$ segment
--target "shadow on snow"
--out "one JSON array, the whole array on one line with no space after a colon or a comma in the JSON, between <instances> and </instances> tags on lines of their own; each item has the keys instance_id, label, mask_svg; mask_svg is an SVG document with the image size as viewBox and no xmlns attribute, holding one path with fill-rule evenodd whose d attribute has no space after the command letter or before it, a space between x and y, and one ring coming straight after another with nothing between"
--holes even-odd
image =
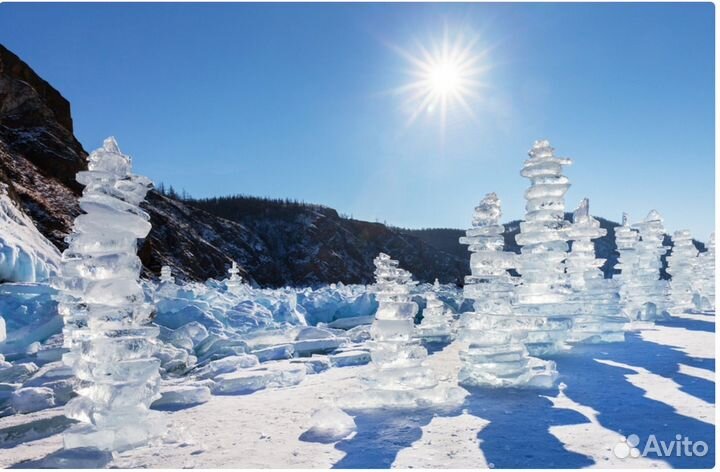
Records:
<instances>
[{"instance_id":1,"label":"shadow on snow","mask_svg":"<svg viewBox=\"0 0 720 472\"><path fill-rule=\"evenodd\" d=\"M624 435L635 434L639 436L641 451L650 435L655 435L658 442L663 441L667 444L675 440L678 434L693 441L703 441L710 447L705 457L673 455L661 457L651 452L647 457L663 460L677 468L713 468L715 435L714 426L696 419L678 414L670 405L645 397L645 391L631 384L625 376L636 371L600 363L594 359L609 360L645 369L654 374L671 379L680 385L681 390L714 405L714 382L678 373L680 363L714 371L714 360L693 358L674 348L642 340L637 333L627 333L625 343L577 346L570 352L554 357L560 373L560 380L568 385L564 393L577 403L591 407L598 412L598 420L602 426Z\"/></svg>"},{"instance_id":2,"label":"shadow on snow","mask_svg":"<svg viewBox=\"0 0 720 472\"><path fill-rule=\"evenodd\" d=\"M715 433L713 425L677 413L670 405L644 397L645 391L631 384L625 376L636 371L599 363L594 359L603 359L643 368L652 373L675 381L681 390L711 404L715 403L714 382L679 373L679 364L715 371L714 359L694 358L675 348L643 340L637 333L628 333L624 343L577 346L569 352L554 356L560 375L559 381L568 385L564 393L577 403L591 407L598 412L598 420L602 426L624 435L637 434L640 438L641 451L650 434L669 445L679 434L695 441L703 440L710 449L704 457L673 455L661 457L651 452L648 457L663 460L677 468L712 468L715 460ZM557 395L557 388L548 390L496 389L471 388L462 409L475 416L489 420L489 424L478 433L479 445L488 463L494 468L577 468L594 464L591 458L568 450L548 429L552 426L588 423L586 417L572 410L555 408L545 396ZM453 416L459 413L459 409L446 413L428 410L404 411L385 410L356 412L357 433L352 438L338 442L335 447L347 455L335 464L334 468L386 468L391 466L400 450L409 447L422 436L422 427L428 424L434 416ZM714 323L682 319L674 319L663 324L698 331L714 331ZM615 444L597 445L600 450L612 448Z\"/></svg>"}]
</instances>

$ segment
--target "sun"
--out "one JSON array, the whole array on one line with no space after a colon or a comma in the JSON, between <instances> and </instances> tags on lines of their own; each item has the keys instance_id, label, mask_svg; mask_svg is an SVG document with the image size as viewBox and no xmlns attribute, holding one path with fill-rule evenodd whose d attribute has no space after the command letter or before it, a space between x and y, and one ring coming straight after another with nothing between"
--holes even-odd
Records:
<instances>
[{"instance_id":1,"label":"sun","mask_svg":"<svg viewBox=\"0 0 720 472\"><path fill-rule=\"evenodd\" d=\"M437 95L447 95L455 93L459 90L461 82L461 76L460 69L457 64L450 62L435 65L430 72L428 77L429 85Z\"/></svg>"},{"instance_id":2,"label":"sun","mask_svg":"<svg viewBox=\"0 0 720 472\"><path fill-rule=\"evenodd\" d=\"M409 63L411 68L408 72L410 81L395 91L404 96L410 113L408 125L412 124L422 114L438 115L443 131L446 124L448 114L455 108L463 108L471 118L475 118L472 105L484 85L481 81L483 73L489 69L489 65L485 62L486 51L477 51L477 38L469 39L459 34L452 38L446 29L442 41L431 43L430 47L418 45L414 54L399 48L395 48Z\"/></svg>"}]
</instances>

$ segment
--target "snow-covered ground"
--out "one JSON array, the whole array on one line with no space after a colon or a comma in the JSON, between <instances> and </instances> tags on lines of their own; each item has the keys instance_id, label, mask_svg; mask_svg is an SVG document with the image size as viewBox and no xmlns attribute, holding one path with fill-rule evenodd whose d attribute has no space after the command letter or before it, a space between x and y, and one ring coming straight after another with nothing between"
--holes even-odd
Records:
<instances>
[{"instance_id":1,"label":"snow-covered ground","mask_svg":"<svg viewBox=\"0 0 720 472\"><path fill-rule=\"evenodd\" d=\"M358 429L340 441L324 441L307 434L313 412L361 388L358 377L368 366L336 367L306 377L300 384L291 387L266 389L244 395L214 395L207 403L174 411L161 412L170 425L168 437L149 446L117 454L104 465L123 468L250 468L254 467L321 468L380 468L391 467L494 468L653 467L712 467L715 462L715 355L714 315L686 314L626 335L626 343L580 346L554 357L560 373L560 387L548 391L472 389L463 406L452 410L380 411L351 411ZM50 463L62 446L62 432L68 425L59 407L28 414L0 417L0 467L35 467ZM704 441L710 449L704 457L681 455L618 458L613 450L626 436L638 435L641 450L651 434L667 445L679 435L693 441ZM426 363L452 381L460 366L454 343L432 351Z\"/></svg>"}]
</instances>

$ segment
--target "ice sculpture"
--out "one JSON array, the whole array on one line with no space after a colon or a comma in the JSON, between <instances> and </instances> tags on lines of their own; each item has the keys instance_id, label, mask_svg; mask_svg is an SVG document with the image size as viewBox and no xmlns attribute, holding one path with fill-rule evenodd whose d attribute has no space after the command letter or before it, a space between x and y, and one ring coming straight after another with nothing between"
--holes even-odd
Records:
<instances>
[{"instance_id":1,"label":"ice sculpture","mask_svg":"<svg viewBox=\"0 0 720 472\"><path fill-rule=\"evenodd\" d=\"M600 222L589 214L589 200L585 197L573 214L573 223L566 233L572 242L572 249L566 260L566 270L572 291L568 299L568 305L573 316L573 324L567 342L589 342L593 343L606 342L624 342L624 326L628 320L621 313L620 298L617 282L612 279L605 279L601 267L606 260L596 258L593 240L606 235L608 231L600 227Z\"/></svg>"},{"instance_id":2,"label":"ice sculpture","mask_svg":"<svg viewBox=\"0 0 720 472\"><path fill-rule=\"evenodd\" d=\"M158 397L159 360L153 357L159 329L149 323L154 306L146 302L141 286L138 282L141 264L136 254L138 239L146 237L151 228L148 215L138 207L152 183L147 178L131 174L131 159L120 151L114 138L107 138L101 148L91 153L88 159L88 170L77 173L77 181L86 187L79 202L84 213L75 219L73 233L67 238L68 246L62 257L62 275L55 281L60 291L58 310L64 319L64 342L69 351L62 358L72 368L78 381L77 394L65 407L66 416L80 422L64 432L64 448L90 447L102 450L121 450L141 445L162 432L162 426L150 415L149 406Z\"/></svg>"},{"instance_id":3,"label":"ice sculpture","mask_svg":"<svg viewBox=\"0 0 720 472\"><path fill-rule=\"evenodd\" d=\"M697 261L697 266L696 277L693 301L696 309L703 311L715 311L715 234L712 233L706 247L706 251L699 254Z\"/></svg>"},{"instance_id":4,"label":"ice sculpture","mask_svg":"<svg viewBox=\"0 0 720 472\"><path fill-rule=\"evenodd\" d=\"M341 401L349 408L371 408L384 407L411 408L432 405L449 405L461 403L467 392L457 387L440 383L431 369L423 364L427 356L427 351L414 336L414 318L418 311L418 305L410 299L410 290L416 283L409 272L399 267L398 262L381 252L374 260L376 280L374 288L379 305L371 330L372 339L369 343L371 358L368 374L362 377L367 389Z\"/></svg>"},{"instance_id":5,"label":"ice sculpture","mask_svg":"<svg viewBox=\"0 0 720 472\"><path fill-rule=\"evenodd\" d=\"M159 284L155 293L156 304L161 303L163 298L167 299L176 297L179 291L180 287L175 284L175 279L172 275L172 269L168 266L162 266L160 275Z\"/></svg>"},{"instance_id":6,"label":"ice sculpture","mask_svg":"<svg viewBox=\"0 0 720 472\"><path fill-rule=\"evenodd\" d=\"M667 251L668 247L663 245L663 241L665 234L662 217L653 209L642 222L634 224L633 228L637 229L640 239L635 245L636 271L631 280L623 277L623 283L633 285L635 296L630 305L624 306L631 320L650 321L668 316L668 305L667 282L660 279L661 258Z\"/></svg>"},{"instance_id":7,"label":"ice sculpture","mask_svg":"<svg viewBox=\"0 0 720 472\"><path fill-rule=\"evenodd\" d=\"M173 284L175 283L175 279L172 275L172 271L171 267L167 266L162 266L161 268L160 283L163 284Z\"/></svg>"},{"instance_id":8,"label":"ice sculpture","mask_svg":"<svg viewBox=\"0 0 720 472\"><path fill-rule=\"evenodd\" d=\"M669 293L672 312L685 312L694 308L693 298L694 292L694 281L696 277L696 264L698 260L698 251L694 245L692 237L689 230L681 230L675 232L673 236L673 246L671 254L667 258L668 266L667 271L671 276L671 280L669 286Z\"/></svg>"},{"instance_id":9,"label":"ice sculpture","mask_svg":"<svg viewBox=\"0 0 720 472\"><path fill-rule=\"evenodd\" d=\"M553 149L546 139L534 143L521 172L522 176L530 179L531 185L524 195L527 200L525 220L520 223L520 231L515 240L521 247L521 254L515 267L522 277L517 293L517 303L515 308L518 314L528 317L528 334L526 345L531 355L548 354L562 350L572 319L562 315L570 290L566 279L564 262L567 256L568 246L565 232L568 226L564 218L565 203L563 198L570 186L569 179L561 173L564 166L572 164L570 159L556 157Z\"/></svg>"},{"instance_id":10,"label":"ice sculpture","mask_svg":"<svg viewBox=\"0 0 720 472\"><path fill-rule=\"evenodd\" d=\"M461 239L460 243L469 245L471 274L465 278L464 297L474 300L474 311L462 314L458 336L461 347L460 355L463 365L458 376L460 384L500 387L518 386L551 387L557 376L554 363L530 357L523 342L527 334L523 329L523 318L514 316L511 305L515 288L508 271L513 265L515 254L503 251L503 227L499 222L501 215L500 202L495 193L489 193L475 209L472 226Z\"/></svg>"},{"instance_id":11,"label":"ice sculpture","mask_svg":"<svg viewBox=\"0 0 720 472\"><path fill-rule=\"evenodd\" d=\"M228 272L230 276L225 282L225 284L230 292L237 293L241 288L243 284L243 279L239 274L240 272L236 262L232 260L232 265Z\"/></svg>"},{"instance_id":12,"label":"ice sculpture","mask_svg":"<svg viewBox=\"0 0 720 472\"><path fill-rule=\"evenodd\" d=\"M436 279L432 290L425 293L426 306L423 312L423 318L417 329L419 337L431 342L441 342L446 341L450 338L451 334L450 318L451 314L446 310L445 305L438 297L438 292L440 289L439 281Z\"/></svg>"},{"instance_id":13,"label":"ice sculpture","mask_svg":"<svg viewBox=\"0 0 720 472\"><path fill-rule=\"evenodd\" d=\"M617 268L620 273L612 278L619 283L619 291L621 298L621 307L624 315L628 318L634 320L631 314L633 307L638 305L638 301L643 295L641 287L634 283L634 279L638 269L637 260L637 245L640 239L638 231L630 227L628 214L623 212L622 224L615 228L615 240L618 254L619 254Z\"/></svg>"}]
</instances>

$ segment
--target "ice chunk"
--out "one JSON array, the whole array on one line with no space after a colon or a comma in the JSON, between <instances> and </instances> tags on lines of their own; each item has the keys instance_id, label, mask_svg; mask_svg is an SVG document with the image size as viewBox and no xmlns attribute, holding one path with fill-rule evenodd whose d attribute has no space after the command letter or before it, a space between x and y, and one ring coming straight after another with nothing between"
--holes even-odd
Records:
<instances>
[{"instance_id":1,"label":"ice chunk","mask_svg":"<svg viewBox=\"0 0 720 472\"><path fill-rule=\"evenodd\" d=\"M162 343L158 343L152 356L160 361L160 368L163 373L168 373L183 374L195 365L198 359L194 356L189 354L186 350L176 347L171 344Z\"/></svg>"},{"instance_id":2,"label":"ice chunk","mask_svg":"<svg viewBox=\"0 0 720 472\"><path fill-rule=\"evenodd\" d=\"M331 362L329 356L315 354L310 357L299 358L290 360L291 363L295 363L302 364L306 366L307 374L316 374L325 371L331 367Z\"/></svg>"},{"instance_id":3,"label":"ice chunk","mask_svg":"<svg viewBox=\"0 0 720 472\"><path fill-rule=\"evenodd\" d=\"M295 351L293 344L280 344L282 345L271 346L261 349L253 350L252 354L256 356L262 362L274 360L287 359L293 357Z\"/></svg>"},{"instance_id":4,"label":"ice chunk","mask_svg":"<svg viewBox=\"0 0 720 472\"><path fill-rule=\"evenodd\" d=\"M314 327L303 327L300 330L293 345L295 355L300 356L305 356L313 354L320 354L332 351L345 344L348 340L344 337L336 336L336 332L325 329Z\"/></svg>"},{"instance_id":5,"label":"ice chunk","mask_svg":"<svg viewBox=\"0 0 720 472\"><path fill-rule=\"evenodd\" d=\"M57 303L53 298L57 292L44 284L16 283L0 284L0 318L4 318L7 336L3 342L0 341L0 352L17 356L27 352L29 346L35 342L44 342L53 335L60 332L62 325L62 319L58 316ZM1 326L4 321L0 321Z\"/></svg>"},{"instance_id":6,"label":"ice chunk","mask_svg":"<svg viewBox=\"0 0 720 472\"><path fill-rule=\"evenodd\" d=\"M131 174L131 159L120 152L114 138L107 138L100 149L93 151L88 158L88 170L78 173L77 180L85 186L79 205L85 213L75 219L73 232L68 238L68 247L62 255L62 275L54 282L60 291L58 310L64 319L64 340L69 352L62 357L80 381L78 395L65 406L66 415L81 422L65 431L64 442L66 448L92 447L103 450L122 450L144 444L150 439L162 433L164 428L147 409L158 396L160 359L155 358L158 328L149 326L153 308L146 300L142 287L138 282L141 264L137 254L137 239L146 237L151 228L148 215L139 207L152 183L147 178Z\"/></svg>"},{"instance_id":7,"label":"ice chunk","mask_svg":"<svg viewBox=\"0 0 720 472\"><path fill-rule=\"evenodd\" d=\"M352 417L338 408L334 407L326 407L315 410L310 417L310 427L301 437L302 440L307 441L327 443L339 441L347 437L356 430L356 425Z\"/></svg>"},{"instance_id":8,"label":"ice chunk","mask_svg":"<svg viewBox=\"0 0 720 472\"><path fill-rule=\"evenodd\" d=\"M45 387L25 387L17 390L10 396L10 406L18 413L23 414L41 410L55 406L54 392L49 388Z\"/></svg>"},{"instance_id":9,"label":"ice chunk","mask_svg":"<svg viewBox=\"0 0 720 472\"><path fill-rule=\"evenodd\" d=\"M333 328L340 329L344 329L348 330L362 325L370 325L374 319L374 315L370 315L366 316L360 316L343 318L337 319L327 324L328 327Z\"/></svg>"},{"instance_id":10,"label":"ice chunk","mask_svg":"<svg viewBox=\"0 0 720 472\"><path fill-rule=\"evenodd\" d=\"M250 393L254 391L269 387L285 387L295 385L301 382L305 377L307 370L305 366L300 364L283 361L266 363L257 368L247 369L219 375L214 378L215 384L213 391L216 394L239 394Z\"/></svg>"},{"instance_id":11,"label":"ice chunk","mask_svg":"<svg viewBox=\"0 0 720 472\"><path fill-rule=\"evenodd\" d=\"M31 362L24 363L19 363L4 367L0 366L0 383L21 383L32 376L38 369L37 365Z\"/></svg>"},{"instance_id":12,"label":"ice chunk","mask_svg":"<svg viewBox=\"0 0 720 472\"><path fill-rule=\"evenodd\" d=\"M175 410L189 407L208 402L212 396L210 390L207 386L201 385L177 385L161 389L161 397L152 404L152 408L158 410Z\"/></svg>"},{"instance_id":13,"label":"ice chunk","mask_svg":"<svg viewBox=\"0 0 720 472\"><path fill-rule=\"evenodd\" d=\"M329 357L331 364L335 367L342 367L362 365L369 363L371 359L369 351L359 350L349 350L330 355Z\"/></svg>"},{"instance_id":14,"label":"ice chunk","mask_svg":"<svg viewBox=\"0 0 720 472\"><path fill-rule=\"evenodd\" d=\"M12 395L17 389L21 388L21 384L5 383L0 383L0 412L5 402L9 400Z\"/></svg>"},{"instance_id":15,"label":"ice chunk","mask_svg":"<svg viewBox=\"0 0 720 472\"><path fill-rule=\"evenodd\" d=\"M222 394L230 395L250 393L267 387L274 373L263 370L241 370L219 375L214 378L215 384L212 392L217 395ZM303 373L305 371L303 366Z\"/></svg>"},{"instance_id":16,"label":"ice chunk","mask_svg":"<svg viewBox=\"0 0 720 472\"><path fill-rule=\"evenodd\" d=\"M259 363L258 359L255 355L245 354L241 354L239 355L231 356L209 362L209 363L195 371L196 376L199 378L213 378L221 374L232 372L241 369L245 369L257 366Z\"/></svg>"},{"instance_id":17,"label":"ice chunk","mask_svg":"<svg viewBox=\"0 0 720 472\"><path fill-rule=\"evenodd\" d=\"M60 362L53 362L43 366L37 371L27 380L23 384L24 387L45 387L52 390L56 405L63 405L73 397L73 391L74 379L72 369Z\"/></svg>"},{"instance_id":18,"label":"ice chunk","mask_svg":"<svg viewBox=\"0 0 720 472\"><path fill-rule=\"evenodd\" d=\"M483 198L475 210L472 226L459 241L468 245L471 252L471 275L466 277L464 290L466 298L474 300L474 311L465 313L461 316L457 341L461 346L460 357L463 364L458 376L459 384L471 386L510 387L551 387L557 376L554 363L530 357L524 343L529 330L540 332L536 323L546 323L547 319L540 317L518 316L514 314L511 303L515 298L515 287L507 270L513 267L513 258L503 251L503 227L500 223L501 211L500 201L495 193L490 193Z\"/></svg>"}]
</instances>

